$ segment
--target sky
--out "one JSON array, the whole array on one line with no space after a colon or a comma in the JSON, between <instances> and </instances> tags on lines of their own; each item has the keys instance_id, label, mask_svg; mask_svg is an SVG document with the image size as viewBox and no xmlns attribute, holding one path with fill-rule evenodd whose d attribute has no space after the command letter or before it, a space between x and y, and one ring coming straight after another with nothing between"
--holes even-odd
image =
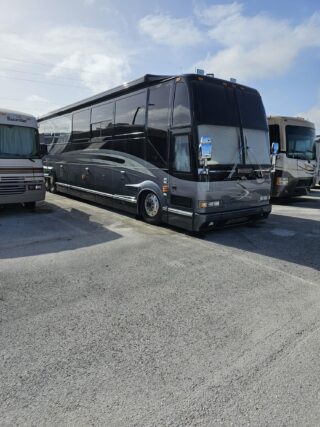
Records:
<instances>
[{"instance_id":1,"label":"sky","mask_svg":"<svg viewBox=\"0 0 320 427\"><path fill-rule=\"evenodd\" d=\"M220 78L236 78L238 82L257 88L262 96L267 115L300 116L315 122L318 135L320 132L320 0L263 0L224 1L180 0L54 0L0 0L0 107L23 111L38 116L149 73L173 75L194 72L198 67Z\"/></svg>"}]
</instances>

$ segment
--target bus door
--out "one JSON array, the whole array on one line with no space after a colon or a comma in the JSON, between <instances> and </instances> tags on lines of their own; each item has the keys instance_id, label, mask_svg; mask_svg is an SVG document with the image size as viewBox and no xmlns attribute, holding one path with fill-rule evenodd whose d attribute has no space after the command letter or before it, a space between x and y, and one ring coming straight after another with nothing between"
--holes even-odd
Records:
<instances>
[{"instance_id":1,"label":"bus door","mask_svg":"<svg viewBox=\"0 0 320 427\"><path fill-rule=\"evenodd\" d=\"M192 163L192 142L191 128L171 130L169 157L169 164L170 168L169 173L168 221L168 223L172 225L182 226L188 229L192 229L192 220L195 200L192 195L196 194L196 180L193 173L194 166Z\"/></svg>"}]
</instances>

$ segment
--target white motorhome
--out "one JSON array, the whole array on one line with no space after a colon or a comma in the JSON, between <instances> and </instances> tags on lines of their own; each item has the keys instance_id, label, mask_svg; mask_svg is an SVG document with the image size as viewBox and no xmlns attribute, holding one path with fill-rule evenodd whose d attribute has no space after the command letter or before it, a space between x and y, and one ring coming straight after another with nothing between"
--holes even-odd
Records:
<instances>
[{"instance_id":1,"label":"white motorhome","mask_svg":"<svg viewBox=\"0 0 320 427\"><path fill-rule=\"evenodd\" d=\"M34 208L37 201L42 201L45 197L45 191L43 167L41 157L37 122L35 117L27 114L0 108L0 205L16 203L22 203L29 208Z\"/></svg>"},{"instance_id":2,"label":"white motorhome","mask_svg":"<svg viewBox=\"0 0 320 427\"><path fill-rule=\"evenodd\" d=\"M268 119L271 151L275 158L275 170L273 176L272 193L272 197L280 197L284 198L292 196L305 195L313 185L316 168L315 129L315 124L302 118L297 117L271 116ZM273 148L277 146L276 152Z\"/></svg>"}]
</instances>

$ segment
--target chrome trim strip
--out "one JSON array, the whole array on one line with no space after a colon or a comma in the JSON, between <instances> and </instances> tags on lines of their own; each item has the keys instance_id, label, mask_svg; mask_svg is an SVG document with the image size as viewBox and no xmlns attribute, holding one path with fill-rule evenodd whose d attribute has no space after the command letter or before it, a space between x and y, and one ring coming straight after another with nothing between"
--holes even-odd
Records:
<instances>
[{"instance_id":1,"label":"chrome trim strip","mask_svg":"<svg viewBox=\"0 0 320 427\"><path fill-rule=\"evenodd\" d=\"M118 195L114 194L113 197L113 198L125 201L132 203L136 203L138 201L134 198L136 197L128 196Z\"/></svg>"},{"instance_id":2,"label":"chrome trim strip","mask_svg":"<svg viewBox=\"0 0 320 427\"><path fill-rule=\"evenodd\" d=\"M114 195L111 194L89 189L68 184L57 182L56 181L56 185L76 190L78 190L93 194L104 197L112 198L114 199L126 201L130 203L136 204L137 200L133 197L130 196Z\"/></svg>"},{"instance_id":3,"label":"chrome trim strip","mask_svg":"<svg viewBox=\"0 0 320 427\"><path fill-rule=\"evenodd\" d=\"M189 217L193 217L193 213L192 212L184 211L172 208L168 208L170 207L167 208L163 210L165 210L170 213L171 213L175 214Z\"/></svg>"}]
</instances>

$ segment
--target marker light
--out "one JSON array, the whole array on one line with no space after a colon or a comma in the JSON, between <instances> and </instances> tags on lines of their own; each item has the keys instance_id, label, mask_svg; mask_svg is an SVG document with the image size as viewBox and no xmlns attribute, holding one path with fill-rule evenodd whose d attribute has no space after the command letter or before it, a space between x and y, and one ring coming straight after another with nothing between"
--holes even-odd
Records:
<instances>
[{"instance_id":1,"label":"marker light","mask_svg":"<svg viewBox=\"0 0 320 427\"><path fill-rule=\"evenodd\" d=\"M288 185L289 179L284 177L278 177L276 180L276 185Z\"/></svg>"}]
</instances>

